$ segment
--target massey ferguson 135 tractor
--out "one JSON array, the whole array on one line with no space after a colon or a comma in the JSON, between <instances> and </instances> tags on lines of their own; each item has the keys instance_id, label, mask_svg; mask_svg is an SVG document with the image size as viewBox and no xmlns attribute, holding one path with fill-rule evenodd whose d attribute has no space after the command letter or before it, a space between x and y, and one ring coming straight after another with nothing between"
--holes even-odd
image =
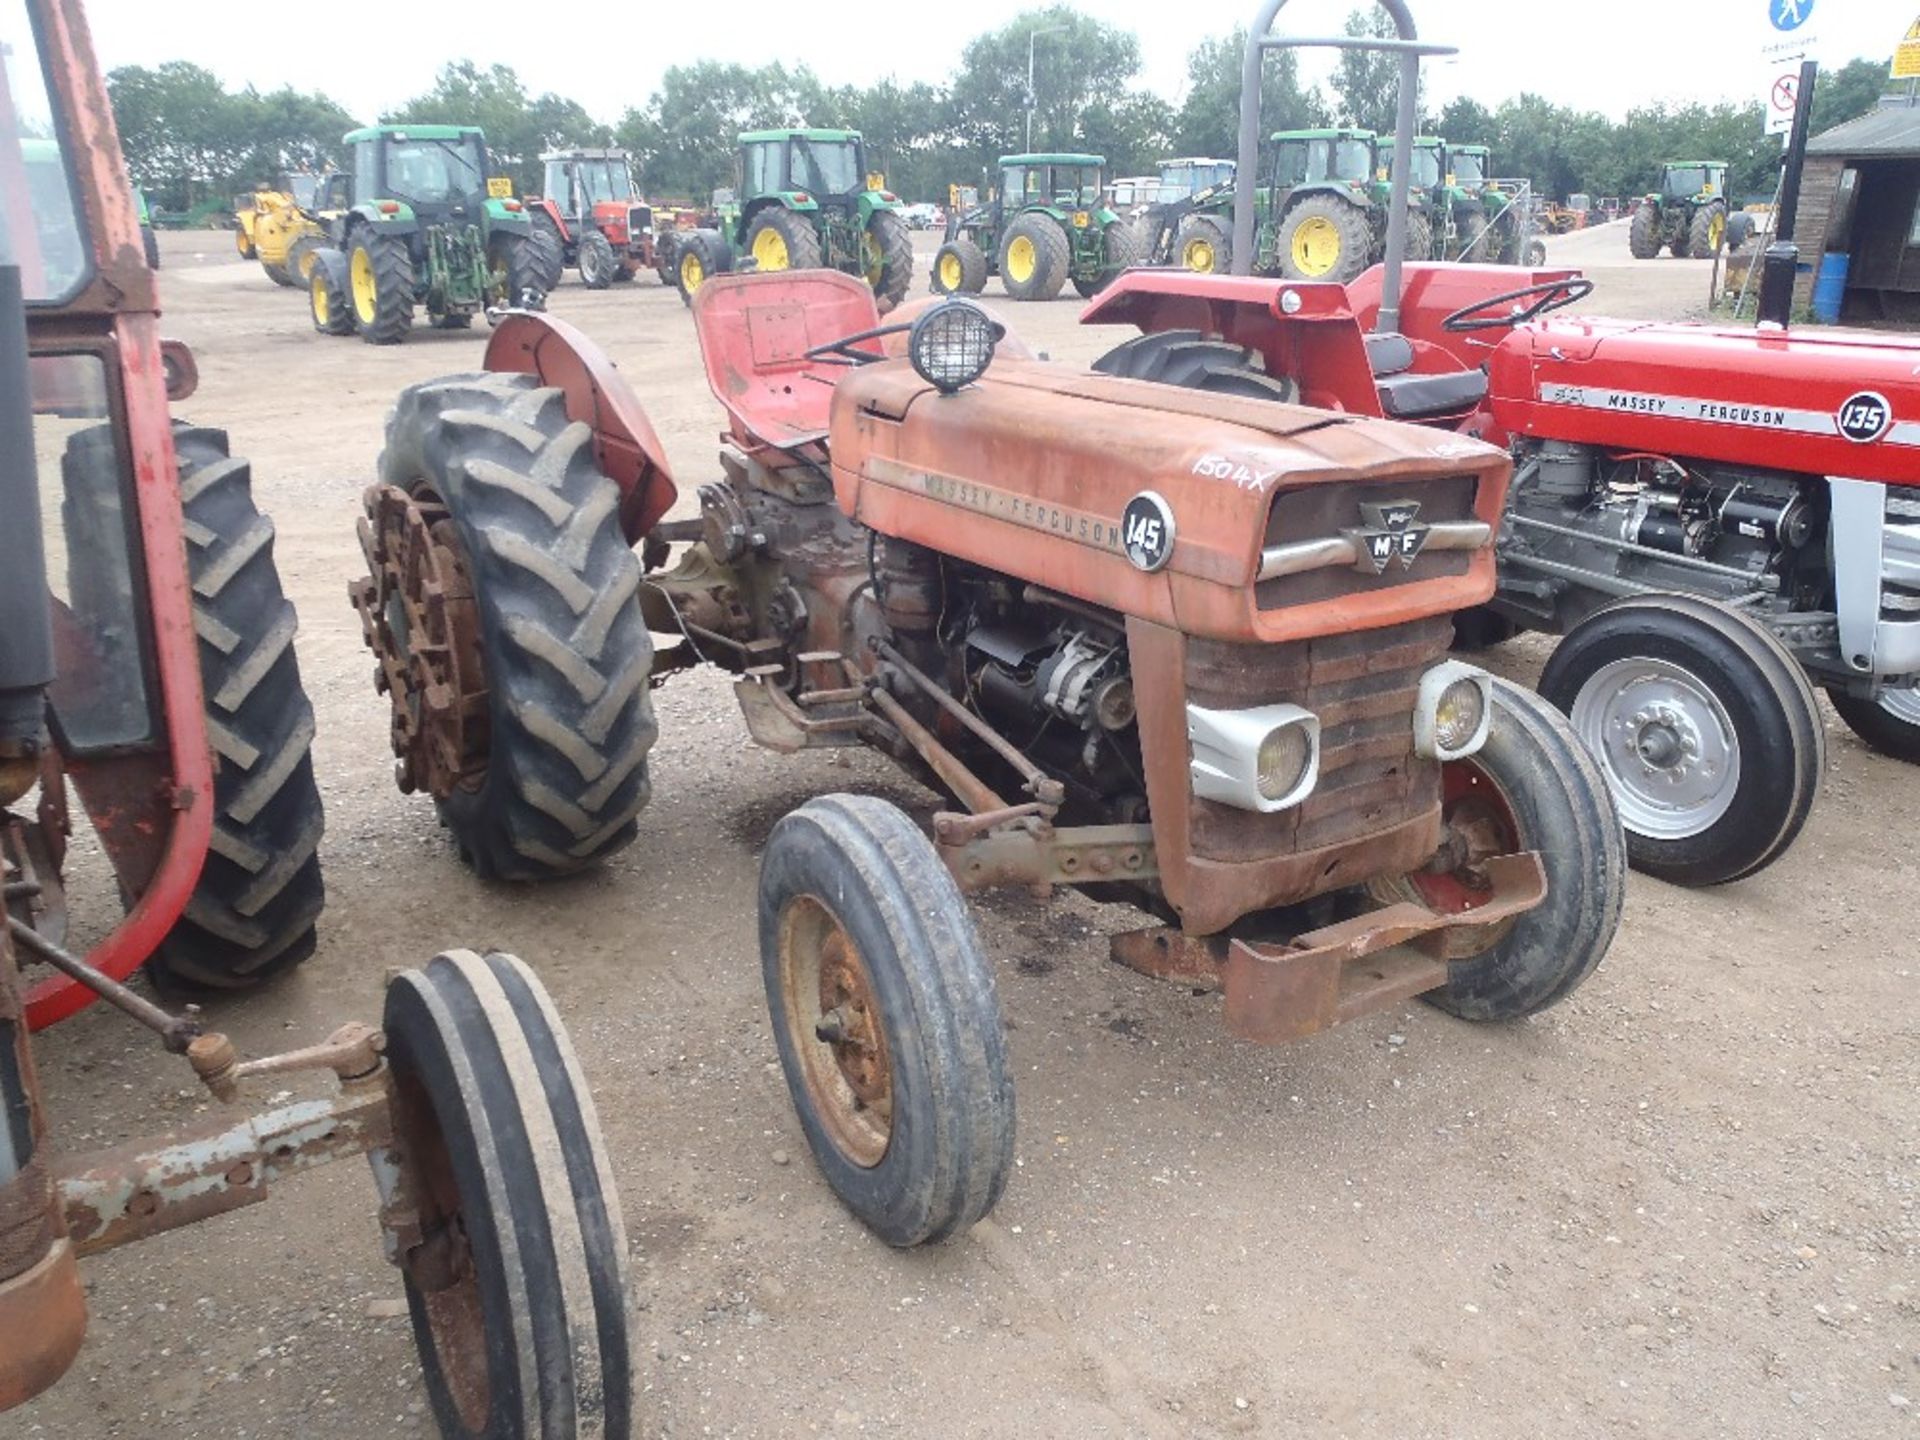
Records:
<instances>
[{"instance_id":1,"label":"massey ferguson 135 tractor","mask_svg":"<svg viewBox=\"0 0 1920 1440\"><path fill-rule=\"evenodd\" d=\"M559 260L542 279L548 291L559 285L565 266L576 266L587 289L606 289L613 283L631 281L640 270L656 268L653 208L644 202L633 177L626 151L618 149L576 149L544 154L544 195L526 200L537 230L546 232L549 261L557 254Z\"/></svg>"},{"instance_id":2,"label":"massey ferguson 135 tractor","mask_svg":"<svg viewBox=\"0 0 1920 1440\"><path fill-rule=\"evenodd\" d=\"M1727 225L1726 162L1686 161L1663 164L1660 189L1639 199L1629 226L1630 252L1636 259L1656 258L1664 247L1675 257L1712 258L1723 242Z\"/></svg>"},{"instance_id":3,"label":"massey ferguson 135 tractor","mask_svg":"<svg viewBox=\"0 0 1920 1440\"><path fill-rule=\"evenodd\" d=\"M388 1256L402 1273L432 1408L446 1437L629 1436L632 1423L624 1233L591 1101L558 1018L534 975L512 956L449 952L389 983L382 1028L350 1022L315 1046L248 1058L191 1009L174 1014L124 983L142 961L166 988L237 989L285 970L312 949L321 815L307 751L314 727L291 650L295 619L274 572L272 524L252 506L247 463L229 456L222 432L170 422L168 401L193 391L192 356L158 337L158 309L111 111L77 0L0 0L0 362L0 922L0 1412L58 1383L85 1340L88 1310L77 1259L263 1201L283 1180L345 1155L369 1157ZM32 1034L98 998L150 1029L221 1105L199 1121L102 1151L72 1151L41 1098ZM127 915L81 956L66 948L69 786L127 902ZM337 1093L248 1113L230 1107L247 1089L318 1071L338 1077ZM52 143L61 184L29 191L27 150ZM130 1094L107 1128L122 1129Z\"/></svg>"},{"instance_id":4,"label":"massey ferguson 135 tractor","mask_svg":"<svg viewBox=\"0 0 1920 1440\"><path fill-rule=\"evenodd\" d=\"M1893 755L1920 757L1920 343L1890 336L1787 333L1783 314L1757 330L1542 317L1587 295L1593 285L1568 270L1522 274L1487 266L1408 265L1395 254L1347 287L1131 272L1085 313L1088 323L1132 323L1163 347L1223 340L1256 351L1272 391L1346 414L1399 418L1508 445L1516 467L1499 541L1499 587L1490 605L1460 618L1461 640L1484 645L1525 626L1564 635L1540 681L1600 762L1614 792L1637 867L1680 884L1711 884L1752 874L1785 852L1807 817L1822 773L1823 727L1809 675L1862 738ZM1418 44L1401 0L1387 0L1408 45ZM1279 3L1271 0L1249 43L1258 46ZM1203 366L1188 365L1178 380L1210 384ZM1145 373L1116 361L1114 374Z\"/></svg>"},{"instance_id":5,"label":"massey ferguson 135 tractor","mask_svg":"<svg viewBox=\"0 0 1920 1440\"><path fill-rule=\"evenodd\" d=\"M933 261L931 287L938 294L979 294L989 277L998 275L1008 296L1016 300L1052 300L1070 279L1081 297L1093 296L1121 270L1142 258L1140 232L1107 205L1102 156L1067 154L1025 154L1000 158L1000 183L989 203L949 214L944 243Z\"/></svg>"},{"instance_id":6,"label":"massey ferguson 135 tractor","mask_svg":"<svg viewBox=\"0 0 1920 1440\"><path fill-rule=\"evenodd\" d=\"M416 306L424 307L436 329L469 328L476 313L504 305L539 305L555 267L551 237L536 227L506 179L489 179L484 135L478 128L435 125L383 125L350 132L343 141L353 152L353 205L333 226L332 245L314 252L307 279L314 328L329 335L359 334L368 344L399 344L411 330Z\"/></svg>"},{"instance_id":7,"label":"massey ferguson 135 tractor","mask_svg":"<svg viewBox=\"0 0 1920 1440\"><path fill-rule=\"evenodd\" d=\"M700 662L732 672L749 734L775 751L869 744L951 798L928 835L890 803L846 794L813 799L777 823L763 851L759 905L762 970L781 1061L803 1128L828 1183L855 1214L891 1244L912 1245L962 1231L993 1207L1012 1162L1013 1095L993 978L964 897L989 886L1072 887L1142 907L1149 924L1114 940L1114 957L1147 973L1224 992L1228 1028L1255 1041L1300 1037L1419 994L1469 1020L1527 1015L1564 997L1600 962L1616 926L1626 872L1621 833L1602 777L1562 717L1537 697L1446 656L1454 612L1491 596L1494 537L1509 472L1504 453L1457 435L1285 405L1237 345L1181 337L1128 347L1131 380L1036 360L970 300L923 300L882 326L870 289L849 277L817 271L711 278L692 305L709 381L729 420L695 520L661 521L677 493L654 431L618 373L586 337L546 315L507 315L488 343L487 368L403 391L360 528L372 574L352 589L389 700L402 787L430 792L461 851L481 873L521 879L574 870L630 841L649 789L650 683ZM1198 373L1201 394L1146 380ZM656 656L648 632L680 637Z\"/></svg>"},{"instance_id":8,"label":"massey ferguson 135 tractor","mask_svg":"<svg viewBox=\"0 0 1920 1440\"><path fill-rule=\"evenodd\" d=\"M725 229L700 229L676 244L676 275L687 303L708 276L734 269L737 257L760 271L824 268L864 278L885 311L899 304L911 281L913 251L902 202L867 172L865 146L859 132L821 129L785 129L743 133L739 138L737 212Z\"/></svg>"}]
</instances>

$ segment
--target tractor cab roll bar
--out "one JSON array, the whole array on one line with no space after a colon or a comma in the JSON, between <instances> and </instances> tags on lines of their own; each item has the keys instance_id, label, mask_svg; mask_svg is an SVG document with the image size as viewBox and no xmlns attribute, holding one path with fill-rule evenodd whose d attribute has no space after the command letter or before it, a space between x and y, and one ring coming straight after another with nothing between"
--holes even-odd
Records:
<instances>
[{"instance_id":1,"label":"tractor cab roll bar","mask_svg":"<svg viewBox=\"0 0 1920 1440\"><path fill-rule=\"evenodd\" d=\"M1416 128L1420 57L1458 54L1457 47L1421 42L1405 0L1380 0L1399 30L1398 38L1274 36L1268 32L1286 0L1264 0L1248 35L1243 61L1232 241L1232 274L1250 276L1255 256L1255 190L1258 183L1263 51L1281 48L1329 48L1398 53L1401 62L1381 305L1373 328L1382 333L1398 330L1413 140Z\"/></svg>"}]
</instances>

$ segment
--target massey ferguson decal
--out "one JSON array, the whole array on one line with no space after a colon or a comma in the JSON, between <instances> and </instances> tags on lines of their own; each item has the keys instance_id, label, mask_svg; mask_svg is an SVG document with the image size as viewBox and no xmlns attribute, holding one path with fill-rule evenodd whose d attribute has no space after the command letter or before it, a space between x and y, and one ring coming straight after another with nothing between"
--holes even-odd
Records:
<instances>
[{"instance_id":1,"label":"massey ferguson decal","mask_svg":"<svg viewBox=\"0 0 1920 1440\"><path fill-rule=\"evenodd\" d=\"M1878 393L1861 391L1845 400L1835 414L1840 434L1851 441L1866 443L1878 440L1892 427L1892 409L1887 399Z\"/></svg>"},{"instance_id":2,"label":"massey ferguson decal","mask_svg":"<svg viewBox=\"0 0 1920 1440\"><path fill-rule=\"evenodd\" d=\"M1341 535L1354 544L1359 556L1354 567L1364 573L1382 574L1390 560L1397 557L1404 568L1409 568L1422 549L1430 533L1429 527L1414 523L1420 510L1419 502L1402 500L1385 502L1361 502L1362 527L1342 530Z\"/></svg>"},{"instance_id":3,"label":"massey ferguson decal","mask_svg":"<svg viewBox=\"0 0 1920 1440\"><path fill-rule=\"evenodd\" d=\"M1544 403L1596 410L1828 437L1838 436L1863 443L1884 440L1897 444L1920 444L1920 425L1911 422L1894 423L1889 401L1874 392L1861 392L1849 398L1834 413L1781 406L1745 404L1711 399L1556 383L1542 384L1539 396Z\"/></svg>"}]
</instances>

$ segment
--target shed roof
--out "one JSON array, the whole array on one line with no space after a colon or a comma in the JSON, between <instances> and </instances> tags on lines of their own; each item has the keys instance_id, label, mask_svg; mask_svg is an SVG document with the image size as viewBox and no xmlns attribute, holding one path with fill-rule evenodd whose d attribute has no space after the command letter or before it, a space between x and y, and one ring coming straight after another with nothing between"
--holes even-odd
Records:
<instances>
[{"instance_id":1,"label":"shed roof","mask_svg":"<svg viewBox=\"0 0 1920 1440\"><path fill-rule=\"evenodd\" d=\"M1882 158L1920 156L1920 105L1903 96L1896 99L1884 99L1874 110L1813 137L1807 144L1808 155Z\"/></svg>"}]
</instances>

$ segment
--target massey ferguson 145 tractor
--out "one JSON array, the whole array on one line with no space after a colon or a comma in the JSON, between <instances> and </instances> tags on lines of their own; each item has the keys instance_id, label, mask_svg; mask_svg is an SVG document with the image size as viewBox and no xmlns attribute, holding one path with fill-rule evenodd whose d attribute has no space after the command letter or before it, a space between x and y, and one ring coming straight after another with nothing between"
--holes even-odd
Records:
<instances>
[{"instance_id":1,"label":"massey ferguson 145 tractor","mask_svg":"<svg viewBox=\"0 0 1920 1440\"><path fill-rule=\"evenodd\" d=\"M729 421L696 519L663 522L677 490L653 429L617 371L583 335L547 315L507 315L487 345L487 371L413 386L399 398L360 532L372 573L352 590L388 696L402 787L428 791L462 853L483 874L524 879L574 870L632 840L649 789L650 683L701 662L731 672L749 734L773 750L872 745L949 798L927 834L891 803L845 794L813 799L777 823L761 858L761 965L782 1066L813 1154L839 1198L890 1244L913 1245L964 1230L995 1204L1012 1163L1013 1091L994 986L965 898L987 886L1074 887L1145 910L1146 927L1114 939L1114 957L1147 973L1224 992L1228 1028L1255 1041L1301 1037L1419 994L1469 1020L1524 1016L1563 998L1598 965L1616 927L1626 871L1621 831L1599 770L1552 706L1447 655L1454 613L1492 595L1493 544L1510 468L1504 452L1451 433L1287 405L1238 345L1179 336L1126 346L1128 379L1036 360L970 300L922 300L883 326L870 288L848 276L815 271L710 278L692 305L709 382ZM1198 394L1151 380L1199 375ZM679 637L655 655L648 632Z\"/></svg>"},{"instance_id":2,"label":"massey ferguson 145 tractor","mask_svg":"<svg viewBox=\"0 0 1920 1440\"><path fill-rule=\"evenodd\" d=\"M991 200L968 211L954 211L949 216L945 238L932 266L931 287L938 294L979 294L989 277L997 274L1007 295L1014 300L1052 300L1069 280L1082 298L1095 294L1121 270L1141 259L1141 238L1134 226L1107 205L1101 156L1068 154L1028 154L1002 157L999 162L1000 182Z\"/></svg>"},{"instance_id":3,"label":"massey ferguson 145 tractor","mask_svg":"<svg viewBox=\"0 0 1920 1440\"><path fill-rule=\"evenodd\" d=\"M1755 873L1785 851L1807 818L1822 772L1823 728L1810 677L1863 739L1895 756L1920 757L1920 343L1902 337L1787 332L1782 313L1759 330L1544 317L1592 291L1574 272L1402 264L1391 249L1387 262L1345 287L1131 272L1086 312L1087 322L1135 324L1162 347L1223 341L1254 350L1272 392L1346 414L1398 418L1507 445L1516 465L1499 539L1499 586L1490 604L1459 619L1461 640L1484 645L1526 627L1564 635L1541 679L1541 691L1567 714L1611 782L1636 866L1679 884L1711 884ZM1389 0L1407 45L1418 46L1401 0ZM1250 42L1258 47L1279 3L1271 0ZM1211 384L1204 366L1187 365L1182 383ZM1114 374L1141 374L1140 362L1114 362ZM1240 194L1249 226L1257 206Z\"/></svg>"},{"instance_id":4,"label":"massey ferguson 145 tractor","mask_svg":"<svg viewBox=\"0 0 1920 1440\"><path fill-rule=\"evenodd\" d=\"M0 0L0 359L0 1026L0 1412L56 1384L83 1346L88 1311L77 1259L266 1200L283 1180L345 1155L368 1156L388 1255L402 1275L433 1411L446 1437L629 1436L633 1427L624 1234L590 1098L557 1015L531 971L510 956L451 951L390 981L381 1028L350 1022L314 1046L248 1058L190 1008L175 1014L124 983L142 962L165 989L231 990L256 984L300 961L313 947L321 815L308 750L314 726L291 648L295 619L274 571L272 524L252 506L247 463L229 455L223 433L170 421L168 401L193 392L192 356L158 337L156 299L107 97L77 0ZM221 1106L180 1128L90 1153L66 1147L61 1131L101 1124L43 1106L32 1035L99 997L152 1031ZM66 948L69 794L76 796L128 908L82 956ZM337 1076L337 1093L255 1111L234 1106L245 1092L318 1071ZM28 180L28 151L50 142L61 181L49 195ZM124 1129L130 1093L104 1128Z\"/></svg>"},{"instance_id":5,"label":"massey ferguson 145 tractor","mask_svg":"<svg viewBox=\"0 0 1920 1440\"><path fill-rule=\"evenodd\" d=\"M411 330L416 306L424 307L436 329L469 328L476 313L505 305L539 305L555 268L552 237L536 227L506 179L489 179L484 135L478 128L434 125L385 125L354 131L343 138L353 153L353 206L332 225L331 246L314 251L307 279L314 328L329 335L359 334L368 344L399 344Z\"/></svg>"},{"instance_id":6,"label":"massey ferguson 145 tractor","mask_svg":"<svg viewBox=\"0 0 1920 1440\"><path fill-rule=\"evenodd\" d=\"M547 259L560 258L543 278L547 291L559 285L565 266L576 266L587 289L604 289L617 282L629 282L640 270L656 268L653 208L645 203L633 178L626 151L618 149L577 149L544 154L544 195L526 200L537 230L547 233Z\"/></svg>"}]
</instances>

